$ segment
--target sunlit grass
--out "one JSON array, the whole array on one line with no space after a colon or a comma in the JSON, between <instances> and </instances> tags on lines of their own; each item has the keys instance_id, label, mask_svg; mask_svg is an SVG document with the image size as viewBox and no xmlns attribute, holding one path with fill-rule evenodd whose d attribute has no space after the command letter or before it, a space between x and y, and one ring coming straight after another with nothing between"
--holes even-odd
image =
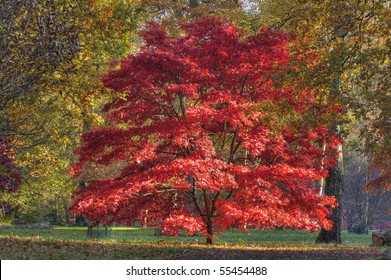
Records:
<instances>
[{"instance_id":1,"label":"sunlit grass","mask_svg":"<svg viewBox=\"0 0 391 280\"><path fill-rule=\"evenodd\" d=\"M247 232L243 232L236 230L229 230L217 235L215 242L217 244L233 244L242 246L247 245L257 246L278 245L285 246L290 245L313 246L317 236L317 233L303 231L289 230L266 230L252 229ZM100 240L111 242L124 241L141 243L144 242L155 242L160 241L171 242L194 243L201 243L205 241L204 236L180 236L176 237L158 236L153 235L153 228L131 227L113 227L109 238L101 238ZM87 227L70 227L56 226L51 229L0 229L0 236L36 237L52 239L69 240L91 240L87 235ZM371 235L360 234L354 234L343 231L342 236L344 243L350 246L365 245L371 244Z\"/></svg>"}]
</instances>

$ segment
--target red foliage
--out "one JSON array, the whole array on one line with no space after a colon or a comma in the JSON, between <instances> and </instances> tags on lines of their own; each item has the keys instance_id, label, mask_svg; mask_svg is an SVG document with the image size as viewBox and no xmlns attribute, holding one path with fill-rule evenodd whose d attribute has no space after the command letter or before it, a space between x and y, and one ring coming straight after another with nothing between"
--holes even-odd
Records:
<instances>
[{"instance_id":1,"label":"red foliage","mask_svg":"<svg viewBox=\"0 0 391 280\"><path fill-rule=\"evenodd\" d=\"M12 158L11 146L8 139L0 137L0 192L13 192L19 189L21 182L21 176L17 169L16 170L15 164Z\"/></svg>"},{"instance_id":2,"label":"red foliage","mask_svg":"<svg viewBox=\"0 0 391 280\"><path fill-rule=\"evenodd\" d=\"M212 239L215 231L221 232L231 227L244 229L248 226L271 228L283 226L314 231L320 227L330 228L332 224L327 218L331 207L335 206L334 198L318 195L314 181L326 176L325 170L335 163L337 139L320 121L332 107L317 100L311 92L299 92L296 87L282 82L291 58L287 49L288 35L265 28L257 35L241 38L232 23L214 17L182 25L187 35L176 38L168 38L163 28L153 23L141 33L146 43L139 53L123 60L120 69L111 71L103 80L105 86L125 94L125 98L117 98L105 107L107 127L97 128L83 135L81 148L77 150L79 160L72 170L75 175L80 175L92 165L96 168L121 162L121 170L111 178L86 182L88 186L78 192L72 210L79 215L83 215L95 222L108 223L118 222L123 224L146 223L150 225L162 225L164 234L178 234L178 227L190 234L199 232ZM328 146L325 153L322 148L324 142Z\"/></svg>"}]
</instances>

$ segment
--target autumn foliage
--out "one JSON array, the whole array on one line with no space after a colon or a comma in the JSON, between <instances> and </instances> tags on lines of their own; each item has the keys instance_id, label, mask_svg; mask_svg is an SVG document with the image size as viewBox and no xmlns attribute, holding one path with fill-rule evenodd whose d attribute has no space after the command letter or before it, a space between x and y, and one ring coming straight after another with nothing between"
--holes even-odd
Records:
<instances>
[{"instance_id":1,"label":"autumn foliage","mask_svg":"<svg viewBox=\"0 0 391 280\"><path fill-rule=\"evenodd\" d=\"M322 120L335 106L318 100L310 89L291 84L284 78L292 60L287 47L289 37L284 33L264 28L255 36L246 36L237 30L232 23L216 18L208 18L182 25L184 35L176 38L168 38L164 29L155 23L150 24L140 33L145 43L140 52L123 60L119 69L110 71L103 79L104 86L123 94L104 107L106 126L93 129L82 136L82 145L76 152L80 158L71 171L77 176L106 169L111 166L117 171L86 181L86 187L77 192L72 211L97 223L110 223L161 225L164 234L177 235L180 228L188 234L203 233L210 244L215 233L234 227L241 229L248 227L273 228L283 226L306 230L315 230L320 227L329 228L333 225L326 217L335 203L332 197L320 196L314 182L327 175L326 169L335 163L335 147L339 143L334 134L328 131Z\"/></svg>"},{"instance_id":2,"label":"autumn foliage","mask_svg":"<svg viewBox=\"0 0 391 280\"><path fill-rule=\"evenodd\" d=\"M0 194L2 192L7 193L14 192L20 188L21 181L22 181L20 173L17 169L13 159L13 155L11 147L10 140L4 137L0 137Z\"/></svg>"}]
</instances>

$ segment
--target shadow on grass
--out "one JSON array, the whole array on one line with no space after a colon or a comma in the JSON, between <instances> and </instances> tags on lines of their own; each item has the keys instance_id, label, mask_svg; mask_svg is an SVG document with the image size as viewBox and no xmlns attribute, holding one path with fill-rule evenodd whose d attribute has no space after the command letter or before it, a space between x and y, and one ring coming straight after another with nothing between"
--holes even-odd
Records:
<instances>
[{"instance_id":1,"label":"shadow on grass","mask_svg":"<svg viewBox=\"0 0 391 280\"><path fill-rule=\"evenodd\" d=\"M48 239L33 237L26 237L4 236L0 238L0 259L32 259L36 260L45 259L70 259L82 260L86 259L99 260L111 260L144 259L148 260L157 259L161 260L166 259L221 259L262 260L267 259L274 260L293 259L304 260L308 259L315 260L337 260L380 259L384 250L383 248L379 248L366 246L358 246L350 247L346 245L338 246L333 245L329 246L320 246L314 245L310 246L288 245L284 246L272 245L263 246L245 245L247 244L235 245L230 244L207 246L202 243L169 242L162 240L151 242L113 241L85 240L70 240Z\"/></svg>"}]
</instances>

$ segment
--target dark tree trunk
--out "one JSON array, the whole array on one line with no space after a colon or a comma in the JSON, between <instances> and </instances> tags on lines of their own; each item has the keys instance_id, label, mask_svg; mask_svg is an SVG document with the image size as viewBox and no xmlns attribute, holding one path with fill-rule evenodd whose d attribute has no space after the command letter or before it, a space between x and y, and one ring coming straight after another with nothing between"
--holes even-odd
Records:
<instances>
[{"instance_id":1,"label":"dark tree trunk","mask_svg":"<svg viewBox=\"0 0 391 280\"><path fill-rule=\"evenodd\" d=\"M341 205L342 183L342 178L341 173L338 167L335 167L329 170L329 175L326 179L325 188L325 195L329 196L333 196L337 199L338 206L333 209L330 218L334 224L332 230L328 231L324 229L321 230L317 238L316 243L332 243L330 242L340 243L342 242L341 237L341 227L342 209Z\"/></svg>"},{"instance_id":2,"label":"dark tree trunk","mask_svg":"<svg viewBox=\"0 0 391 280\"><path fill-rule=\"evenodd\" d=\"M334 196L338 205L333 209L329 218L333 223L333 227L331 231L328 231L322 228L317 238L316 243L341 243L341 232L342 210L341 206L342 186L342 176L341 172L343 164L342 155L343 157L341 144L338 148L339 154L337 160L337 165L329 170L329 175L325 181L324 194L328 196ZM339 67L337 67L336 71L331 83L330 88L330 95L337 99L341 94L340 90L341 76L341 72ZM337 134L341 133L340 132L340 125L333 125L329 128ZM341 62L341 66L343 65L344 57L339 57ZM337 124L339 120L335 120Z\"/></svg>"},{"instance_id":3,"label":"dark tree trunk","mask_svg":"<svg viewBox=\"0 0 391 280\"><path fill-rule=\"evenodd\" d=\"M208 235L206 243L209 244L213 244L214 231L213 224L213 220L209 217L208 216L207 231Z\"/></svg>"}]
</instances>

